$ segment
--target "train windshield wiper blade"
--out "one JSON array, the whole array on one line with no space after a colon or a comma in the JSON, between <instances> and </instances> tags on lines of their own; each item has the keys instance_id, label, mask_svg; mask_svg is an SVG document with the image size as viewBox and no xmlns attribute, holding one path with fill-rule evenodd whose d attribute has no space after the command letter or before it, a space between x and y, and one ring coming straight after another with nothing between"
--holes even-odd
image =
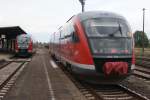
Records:
<instances>
[{"instance_id":1,"label":"train windshield wiper blade","mask_svg":"<svg viewBox=\"0 0 150 100\"><path fill-rule=\"evenodd\" d=\"M122 37L122 29L119 23L119 30Z\"/></svg>"},{"instance_id":2,"label":"train windshield wiper blade","mask_svg":"<svg viewBox=\"0 0 150 100\"><path fill-rule=\"evenodd\" d=\"M114 34L118 31L118 29L116 30L112 33L108 35L111 36L111 37L115 35Z\"/></svg>"},{"instance_id":3,"label":"train windshield wiper blade","mask_svg":"<svg viewBox=\"0 0 150 100\"><path fill-rule=\"evenodd\" d=\"M115 32L116 34L118 30L122 36L122 29L119 23L118 22L119 25L117 30L110 34L108 35L110 36L114 36Z\"/></svg>"}]
</instances>

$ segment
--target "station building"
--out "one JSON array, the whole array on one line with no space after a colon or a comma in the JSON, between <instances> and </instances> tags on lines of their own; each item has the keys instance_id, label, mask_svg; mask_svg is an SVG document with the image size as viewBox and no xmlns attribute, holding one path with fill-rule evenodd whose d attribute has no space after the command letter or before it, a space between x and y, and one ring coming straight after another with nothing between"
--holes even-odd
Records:
<instances>
[{"instance_id":1,"label":"station building","mask_svg":"<svg viewBox=\"0 0 150 100\"><path fill-rule=\"evenodd\" d=\"M0 52L14 52L15 50L15 45L16 37L21 34L26 34L26 32L18 26L14 26L12 27L0 27Z\"/></svg>"}]
</instances>

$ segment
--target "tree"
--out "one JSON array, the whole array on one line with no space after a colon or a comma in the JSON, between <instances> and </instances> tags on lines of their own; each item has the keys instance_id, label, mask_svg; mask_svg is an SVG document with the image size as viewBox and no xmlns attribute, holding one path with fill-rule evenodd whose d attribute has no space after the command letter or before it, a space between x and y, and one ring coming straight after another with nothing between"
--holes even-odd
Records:
<instances>
[{"instance_id":1,"label":"tree","mask_svg":"<svg viewBox=\"0 0 150 100\"><path fill-rule=\"evenodd\" d=\"M142 47L142 46L143 38L142 40L143 36L143 32L141 31L136 31L134 34L135 47ZM144 47L148 47L149 45L149 41L147 36L145 32L144 35Z\"/></svg>"}]
</instances>

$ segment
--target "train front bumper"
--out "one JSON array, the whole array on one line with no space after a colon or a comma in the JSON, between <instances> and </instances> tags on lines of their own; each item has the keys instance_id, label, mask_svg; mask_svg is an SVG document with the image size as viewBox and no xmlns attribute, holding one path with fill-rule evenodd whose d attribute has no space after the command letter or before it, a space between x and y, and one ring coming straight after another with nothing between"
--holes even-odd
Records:
<instances>
[{"instance_id":1,"label":"train front bumper","mask_svg":"<svg viewBox=\"0 0 150 100\"><path fill-rule=\"evenodd\" d=\"M84 80L91 83L110 84L114 84L118 83L122 81L126 78L131 75L132 71L124 75L111 75L107 76L103 73L100 73L96 71L94 67L89 68L89 65L84 65L84 67L82 66L73 65L72 68L73 73L79 78L79 79ZM87 68L85 67L88 66Z\"/></svg>"}]
</instances>

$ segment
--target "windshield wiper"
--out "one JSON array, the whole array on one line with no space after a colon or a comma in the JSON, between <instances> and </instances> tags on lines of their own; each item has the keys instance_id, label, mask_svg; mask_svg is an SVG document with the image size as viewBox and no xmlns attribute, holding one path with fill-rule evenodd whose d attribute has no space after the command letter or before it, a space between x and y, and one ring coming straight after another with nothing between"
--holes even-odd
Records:
<instances>
[{"instance_id":1,"label":"windshield wiper","mask_svg":"<svg viewBox=\"0 0 150 100\"><path fill-rule=\"evenodd\" d=\"M122 37L122 29L119 23L119 30Z\"/></svg>"},{"instance_id":2,"label":"windshield wiper","mask_svg":"<svg viewBox=\"0 0 150 100\"><path fill-rule=\"evenodd\" d=\"M113 32L114 33L109 34L109 36L113 37L114 35L118 30L118 29Z\"/></svg>"},{"instance_id":3,"label":"windshield wiper","mask_svg":"<svg viewBox=\"0 0 150 100\"><path fill-rule=\"evenodd\" d=\"M118 22L119 25L117 30L110 34L108 35L112 37L113 37L116 32L117 34L118 29L122 37L122 30L120 24Z\"/></svg>"}]
</instances>

